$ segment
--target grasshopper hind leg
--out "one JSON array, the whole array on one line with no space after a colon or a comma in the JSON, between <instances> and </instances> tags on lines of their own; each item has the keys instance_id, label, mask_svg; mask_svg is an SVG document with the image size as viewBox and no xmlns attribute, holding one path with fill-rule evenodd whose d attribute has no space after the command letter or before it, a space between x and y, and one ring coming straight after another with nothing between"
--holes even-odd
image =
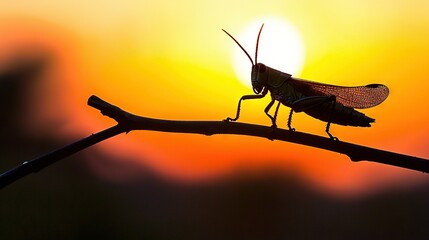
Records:
<instances>
[{"instance_id":1,"label":"grasshopper hind leg","mask_svg":"<svg viewBox=\"0 0 429 240\"><path fill-rule=\"evenodd\" d=\"M330 132L330 126L332 122L335 110L336 102L336 96L332 95L330 96L314 96L306 97L296 100L292 105L292 109L289 118L288 123L288 127L290 127L292 113L293 111L298 112L306 111L312 110L321 106L328 103L328 107L329 115L327 121L327 125L325 131L332 140L339 140L338 138L333 136ZM312 115L308 113L308 111L307 114ZM325 121L327 120L322 120Z\"/></svg>"},{"instance_id":2,"label":"grasshopper hind leg","mask_svg":"<svg viewBox=\"0 0 429 240\"><path fill-rule=\"evenodd\" d=\"M292 121L293 109L291 108L288 119L287 124L288 127L290 131L294 131L293 132L297 130L291 126Z\"/></svg>"},{"instance_id":3,"label":"grasshopper hind leg","mask_svg":"<svg viewBox=\"0 0 429 240\"><path fill-rule=\"evenodd\" d=\"M335 106L336 102L336 96L333 95L329 97L329 99L331 102L331 109L330 113L329 120L327 123L325 131L327 133L331 140L339 141L339 139L331 134L330 131L330 127L334 113Z\"/></svg>"}]
</instances>

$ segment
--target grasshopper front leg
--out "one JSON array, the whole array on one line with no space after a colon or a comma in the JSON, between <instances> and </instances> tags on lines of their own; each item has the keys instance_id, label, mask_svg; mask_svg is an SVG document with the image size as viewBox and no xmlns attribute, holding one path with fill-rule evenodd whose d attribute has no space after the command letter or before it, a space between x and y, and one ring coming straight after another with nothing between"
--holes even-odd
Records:
<instances>
[{"instance_id":1,"label":"grasshopper front leg","mask_svg":"<svg viewBox=\"0 0 429 240\"><path fill-rule=\"evenodd\" d=\"M251 95L245 95L241 97L238 103L237 111L236 114L235 118L227 117L224 121L230 122L233 121L237 121L239 118L240 113L241 103L243 100L254 99L259 99L263 98L267 94L268 90L264 89L264 90L261 94Z\"/></svg>"}]
</instances>

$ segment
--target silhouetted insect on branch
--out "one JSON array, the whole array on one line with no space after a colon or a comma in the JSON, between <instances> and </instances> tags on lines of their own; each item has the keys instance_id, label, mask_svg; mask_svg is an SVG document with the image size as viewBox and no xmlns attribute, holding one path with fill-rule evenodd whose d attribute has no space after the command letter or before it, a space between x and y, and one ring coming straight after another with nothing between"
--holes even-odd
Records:
<instances>
[{"instance_id":1,"label":"silhouetted insect on branch","mask_svg":"<svg viewBox=\"0 0 429 240\"><path fill-rule=\"evenodd\" d=\"M276 120L280 103L291 108L287 124L290 131L296 131L291 125L293 112L303 112L317 119L327 122L326 132L332 140L339 140L329 132L331 123L348 126L370 127L375 120L354 109L361 109L373 107L383 102L389 96L389 90L385 85L379 84L371 84L364 86L347 87L325 84L296 78L287 73L282 72L257 62L258 48L260 36L264 24L262 24L257 37L255 56L255 62L235 38L226 31L222 29L225 33L233 39L244 52L252 63L251 78L252 85L255 95L245 95L241 97L238 104L236 116L234 118L228 117L224 121L237 121L240 114L240 108L242 100L255 99L262 99L269 91L271 95L271 100L264 110L266 115L271 119L273 129L277 127ZM268 112L276 101L278 102L273 116Z\"/></svg>"},{"instance_id":2,"label":"silhouetted insect on branch","mask_svg":"<svg viewBox=\"0 0 429 240\"><path fill-rule=\"evenodd\" d=\"M10 170L0 174L0 190L19 179L32 173L37 172L50 165L73 154L89 147L97 143L120 134L136 130L157 131L175 133L180 133L201 134L211 136L217 134L223 134L244 135L265 138L273 140L285 141L319 148L340 153L349 156L352 161L356 162L365 160L414 170L429 173L429 160L362 146L341 141L332 141L328 138L300 132L293 132L283 129L278 129L274 132L271 127L236 122L230 123L223 121L179 121L149 118L132 114L95 96L91 96L88 100L88 105L100 110L102 114L116 120L118 124L58 149L30 160Z\"/></svg>"},{"instance_id":3,"label":"silhouetted insect on branch","mask_svg":"<svg viewBox=\"0 0 429 240\"><path fill-rule=\"evenodd\" d=\"M132 114L95 96L91 96L88 100L89 105L101 111L101 113L117 121L116 125L48 153L35 158L5 172L0 175L0 189L27 175L38 171L62 159L102 141L120 134L136 130L157 131L176 133L186 133L207 135L224 134L245 135L295 143L319 148L347 155L353 162L364 161L371 161L423 172L429 173L429 160L367 147L340 141L330 141L338 139L329 132L330 124L335 123L340 125L369 127L374 120L355 110L373 107L383 102L389 94L388 88L380 84L372 84L364 86L351 87L337 86L308 81L292 77L290 74L284 73L257 62L259 39L263 26L262 24L257 38L255 56L255 62L240 44L228 32L222 30L235 41L248 57L252 64L251 80L255 95L243 95L239 101L236 115L233 119L229 117L222 121L179 121L149 118ZM271 93L271 101L264 110L272 122L272 127L235 122L239 118L241 102L248 99L261 99L269 92ZM291 125L292 116L293 112L303 112L317 119L327 122L326 131L331 139L302 132L295 132ZM280 103L291 108L287 124L289 129L272 130L277 127L276 120ZM268 114L275 101L278 102L274 115Z\"/></svg>"}]
</instances>

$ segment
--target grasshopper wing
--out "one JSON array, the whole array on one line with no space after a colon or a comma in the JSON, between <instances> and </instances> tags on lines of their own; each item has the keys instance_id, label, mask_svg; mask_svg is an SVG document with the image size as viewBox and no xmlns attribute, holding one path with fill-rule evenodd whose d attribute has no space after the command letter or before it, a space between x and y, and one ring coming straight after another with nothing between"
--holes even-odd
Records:
<instances>
[{"instance_id":1,"label":"grasshopper wing","mask_svg":"<svg viewBox=\"0 0 429 240\"><path fill-rule=\"evenodd\" d=\"M389 90L387 86L380 84L371 84L364 86L354 86L350 87L325 84L291 77L288 81L299 91L308 96L328 96L332 95L336 96L336 101L343 104L345 106L359 109L370 108L380 104L387 98L389 94Z\"/></svg>"}]
</instances>

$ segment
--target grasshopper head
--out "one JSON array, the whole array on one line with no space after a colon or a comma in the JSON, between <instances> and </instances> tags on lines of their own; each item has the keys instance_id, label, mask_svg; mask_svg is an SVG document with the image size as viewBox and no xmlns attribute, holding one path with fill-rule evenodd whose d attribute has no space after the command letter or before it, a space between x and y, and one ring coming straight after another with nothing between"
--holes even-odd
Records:
<instances>
[{"instance_id":1,"label":"grasshopper head","mask_svg":"<svg viewBox=\"0 0 429 240\"><path fill-rule=\"evenodd\" d=\"M259 31L256 44L255 57L255 64L249 54L247 52L235 38L226 31L222 29L228 36L232 38L248 57L252 65L251 79L253 90L256 94L258 94L262 92L265 86L267 81L268 75L267 67L263 64L257 62L258 50L259 40L262 29L264 25L263 23Z\"/></svg>"},{"instance_id":2,"label":"grasshopper head","mask_svg":"<svg viewBox=\"0 0 429 240\"><path fill-rule=\"evenodd\" d=\"M267 68L265 65L261 63L258 63L252 67L251 78L252 85L253 89L253 91L257 94L261 93L265 86L268 78L268 73Z\"/></svg>"}]
</instances>

